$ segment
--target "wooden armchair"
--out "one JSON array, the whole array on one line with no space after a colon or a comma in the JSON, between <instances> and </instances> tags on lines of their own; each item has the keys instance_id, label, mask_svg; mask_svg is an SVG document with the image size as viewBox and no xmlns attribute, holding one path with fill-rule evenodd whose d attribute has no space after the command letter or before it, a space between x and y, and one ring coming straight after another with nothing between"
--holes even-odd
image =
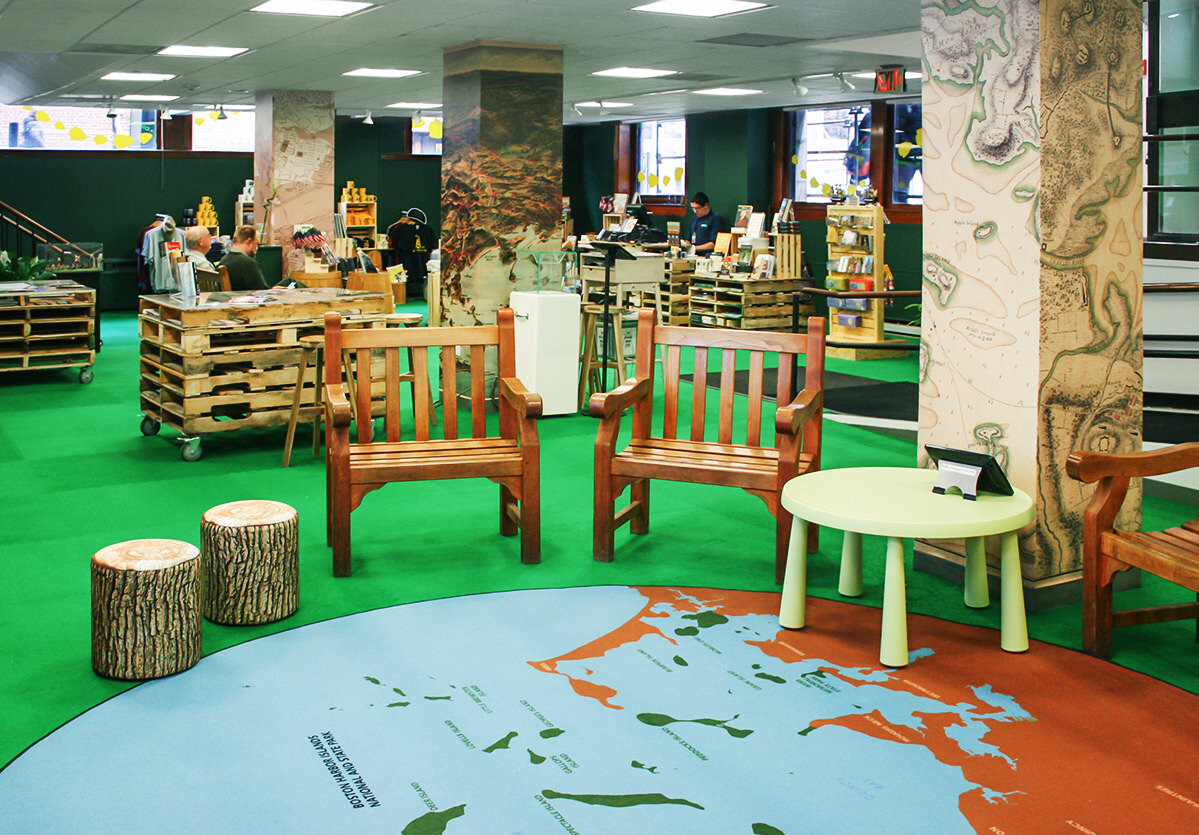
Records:
<instances>
[{"instance_id":1,"label":"wooden armchair","mask_svg":"<svg viewBox=\"0 0 1199 835\"><path fill-rule=\"evenodd\" d=\"M351 573L350 516L365 494L390 482L475 477L485 477L500 484L500 532L510 537L520 529L522 563L537 563L540 558L539 447L535 418L541 416L541 396L527 392L515 376L512 310L500 309L497 325L476 327L343 329L339 313L330 312L325 315L325 354L327 431L327 541L333 548L333 575L346 577ZM498 356L498 437L487 437L484 372L486 351L493 348ZM401 439L400 356L411 350L414 378L413 428L409 440ZM430 437L431 398L428 357L430 348L438 348L443 396L442 439ZM459 438L456 357L460 346L470 357L469 427L467 437ZM356 402L357 415L372 415L374 398L384 398L385 437L376 443L371 420L357 420L355 438L351 437L350 391ZM347 351L354 361L354 385L343 378L342 355Z\"/></svg>"},{"instance_id":2,"label":"wooden armchair","mask_svg":"<svg viewBox=\"0 0 1199 835\"><path fill-rule=\"evenodd\" d=\"M761 498L776 517L775 577L782 582L792 518L778 502L784 484L797 475L820 469L825 347L824 319L809 317L807 335L656 325L653 310L643 309L639 314L635 377L608 393L591 395L589 413L601 419L595 448L594 559L608 562L613 558L615 529L629 521L633 535L649 532L649 481L659 479L739 487ZM733 443L735 357L738 350L749 353L747 426L745 443ZM776 354L778 370L773 446L760 445L767 354ZM694 372L690 400L690 436L680 440L677 427L680 410L680 359L682 347L694 347ZM708 383L708 351L715 350L721 359L718 417L714 440L705 439ZM662 376L663 411L660 434L652 435L656 347L665 346ZM632 407L632 440L622 451L615 450L623 411ZM792 362L797 354L806 354L803 390L793 397ZM631 484L631 504L615 513L614 500ZM811 525L808 549L816 548L817 528Z\"/></svg>"},{"instance_id":3,"label":"wooden armchair","mask_svg":"<svg viewBox=\"0 0 1199 835\"><path fill-rule=\"evenodd\" d=\"M1106 454L1077 451L1068 456L1067 469L1070 476L1085 483L1099 481L1084 514L1083 589L1083 648L1090 654L1111 658L1112 627L1191 618L1197 618L1197 640L1199 636L1199 602L1117 611L1113 611L1112 582L1116 572L1139 568L1199 593L1199 520L1189 521L1178 527L1159 532L1131 532L1114 530L1116 516L1124 500L1131 478L1158 475L1199 466L1199 443L1185 443L1147 452L1128 454Z\"/></svg>"},{"instance_id":4,"label":"wooden armchair","mask_svg":"<svg viewBox=\"0 0 1199 835\"><path fill-rule=\"evenodd\" d=\"M201 270L195 272L197 287L199 292L207 292L230 291L230 281L227 267L221 266L217 272Z\"/></svg>"}]
</instances>

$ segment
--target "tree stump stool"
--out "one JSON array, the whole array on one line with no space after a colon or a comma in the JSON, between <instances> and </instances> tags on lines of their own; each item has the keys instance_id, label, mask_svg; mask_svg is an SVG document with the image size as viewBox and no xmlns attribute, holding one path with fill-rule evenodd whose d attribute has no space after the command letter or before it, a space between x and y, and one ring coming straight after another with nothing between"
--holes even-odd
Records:
<instances>
[{"instance_id":1,"label":"tree stump stool","mask_svg":"<svg viewBox=\"0 0 1199 835\"><path fill-rule=\"evenodd\" d=\"M91 565L92 621L92 663L96 673L107 678L137 680L162 677L190 668L199 660L201 653L201 618L200 614L201 564L199 549L189 543L162 539L144 539L119 543L102 549L93 556Z\"/></svg>"},{"instance_id":2,"label":"tree stump stool","mask_svg":"<svg viewBox=\"0 0 1199 835\"><path fill-rule=\"evenodd\" d=\"M283 503L264 500L249 500L228 503L211 508L203 515L201 525L201 545L203 569L203 615L213 622L228 625L248 625L272 622L293 614L298 609L298 515L295 509Z\"/></svg>"}]
</instances>

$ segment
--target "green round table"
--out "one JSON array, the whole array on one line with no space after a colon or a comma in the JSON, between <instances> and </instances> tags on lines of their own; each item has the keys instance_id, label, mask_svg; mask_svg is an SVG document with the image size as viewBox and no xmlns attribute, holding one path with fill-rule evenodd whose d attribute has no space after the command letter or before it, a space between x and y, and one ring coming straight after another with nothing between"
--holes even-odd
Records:
<instances>
[{"instance_id":1,"label":"green round table","mask_svg":"<svg viewBox=\"0 0 1199 835\"><path fill-rule=\"evenodd\" d=\"M904 546L904 538L942 539L961 538L966 539L965 605L978 609L989 605L984 544L984 536L1000 534L1001 648L1015 653L1028 650L1028 642L1017 532L1036 518L1031 498L1019 489L1011 497L982 493L973 502L956 493L936 494L931 491L938 472L929 469L874 467L825 470L799 476L785 484L780 502L793 517L779 616L783 628L798 629L805 625L807 527L812 523L845 531L838 591L845 596L860 596L862 589L861 534L888 537L884 582L880 660L885 666L902 667L908 664Z\"/></svg>"}]
</instances>

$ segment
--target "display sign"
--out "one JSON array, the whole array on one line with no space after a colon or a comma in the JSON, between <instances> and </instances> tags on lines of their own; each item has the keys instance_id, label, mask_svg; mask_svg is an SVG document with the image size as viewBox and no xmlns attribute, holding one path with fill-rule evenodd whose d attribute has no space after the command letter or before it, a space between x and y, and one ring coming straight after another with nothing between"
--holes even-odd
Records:
<instances>
[{"instance_id":1,"label":"display sign","mask_svg":"<svg viewBox=\"0 0 1199 835\"><path fill-rule=\"evenodd\" d=\"M906 80L904 67L892 67L890 68L883 68L876 71L874 92L879 93L897 93L906 91Z\"/></svg>"}]
</instances>

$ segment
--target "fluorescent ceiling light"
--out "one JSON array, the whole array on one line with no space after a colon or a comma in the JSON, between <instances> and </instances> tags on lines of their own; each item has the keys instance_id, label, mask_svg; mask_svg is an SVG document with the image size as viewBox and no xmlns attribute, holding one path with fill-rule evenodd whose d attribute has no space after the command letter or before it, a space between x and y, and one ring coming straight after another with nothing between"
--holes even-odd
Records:
<instances>
[{"instance_id":1,"label":"fluorescent ceiling light","mask_svg":"<svg viewBox=\"0 0 1199 835\"><path fill-rule=\"evenodd\" d=\"M697 94L716 96L743 96L763 93L763 90L744 88L738 88L719 87L692 91Z\"/></svg>"},{"instance_id":2,"label":"fluorescent ceiling light","mask_svg":"<svg viewBox=\"0 0 1199 835\"><path fill-rule=\"evenodd\" d=\"M231 111L246 111L253 110L257 107L254 105L220 105L214 104L210 105L204 104L197 104L192 108L195 112L210 111L216 111L218 108Z\"/></svg>"},{"instance_id":3,"label":"fluorescent ceiling light","mask_svg":"<svg viewBox=\"0 0 1199 835\"><path fill-rule=\"evenodd\" d=\"M139 81L150 82L157 82L170 80L176 77L174 74L141 72L111 72L101 77L101 80L116 81L126 81L135 82Z\"/></svg>"},{"instance_id":4,"label":"fluorescent ceiling light","mask_svg":"<svg viewBox=\"0 0 1199 835\"><path fill-rule=\"evenodd\" d=\"M414 102L401 102L403 101L388 105L387 108L422 110L427 109L434 110L438 110L442 108L442 103Z\"/></svg>"},{"instance_id":5,"label":"fluorescent ceiling light","mask_svg":"<svg viewBox=\"0 0 1199 835\"><path fill-rule=\"evenodd\" d=\"M626 78L651 78L667 76L676 74L679 71L644 68L622 67L618 67L594 72L590 75L599 76L617 77Z\"/></svg>"},{"instance_id":6,"label":"fluorescent ceiling light","mask_svg":"<svg viewBox=\"0 0 1199 835\"><path fill-rule=\"evenodd\" d=\"M367 2L346 2L346 0L268 0L249 11L257 12L296 15L331 17L342 17L370 7L374 4Z\"/></svg>"},{"instance_id":7,"label":"fluorescent ceiling light","mask_svg":"<svg viewBox=\"0 0 1199 835\"><path fill-rule=\"evenodd\" d=\"M341 75L348 76L378 77L385 78L399 78L412 76L421 74L421 71L415 70L380 68L360 68L346 72Z\"/></svg>"},{"instance_id":8,"label":"fluorescent ceiling light","mask_svg":"<svg viewBox=\"0 0 1199 835\"><path fill-rule=\"evenodd\" d=\"M119 98L124 101L148 101L163 102L174 101L180 97L176 95L134 94L125 94Z\"/></svg>"},{"instance_id":9,"label":"fluorescent ceiling light","mask_svg":"<svg viewBox=\"0 0 1199 835\"><path fill-rule=\"evenodd\" d=\"M768 3L746 0L658 0L650 3L634 7L633 11L647 12L674 15L709 18L760 10L768 7Z\"/></svg>"},{"instance_id":10,"label":"fluorescent ceiling light","mask_svg":"<svg viewBox=\"0 0 1199 835\"><path fill-rule=\"evenodd\" d=\"M576 106L582 108L615 108L632 107L634 103L615 101L583 101L577 103Z\"/></svg>"},{"instance_id":11,"label":"fluorescent ceiling light","mask_svg":"<svg viewBox=\"0 0 1199 835\"><path fill-rule=\"evenodd\" d=\"M855 78L866 79L873 79L877 76L875 72L868 72L864 71L862 72L851 73L851 77Z\"/></svg>"},{"instance_id":12,"label":"fluorescent ceiling light","mask_svg":"<svg viewBox=\"0 0 1199 835\"><path fill-rule=\"evenodd\" d=\"M169 46L159 51L158 55L181 57L231 57L246 52L249 48L241 47L197 46L180 45L179 44Z\"/></svg>"},{"instance_id":13,"label":"fluorescent ceiling light","mask_svg":"<svg viewBox=\"0 0 1199 835\"><path fill-rule=\"evenodd\" d=\"M905 72L905 79L922 79L923 75L922 71L916 70L910 70Z\"/></svg>"}]
</instances>

